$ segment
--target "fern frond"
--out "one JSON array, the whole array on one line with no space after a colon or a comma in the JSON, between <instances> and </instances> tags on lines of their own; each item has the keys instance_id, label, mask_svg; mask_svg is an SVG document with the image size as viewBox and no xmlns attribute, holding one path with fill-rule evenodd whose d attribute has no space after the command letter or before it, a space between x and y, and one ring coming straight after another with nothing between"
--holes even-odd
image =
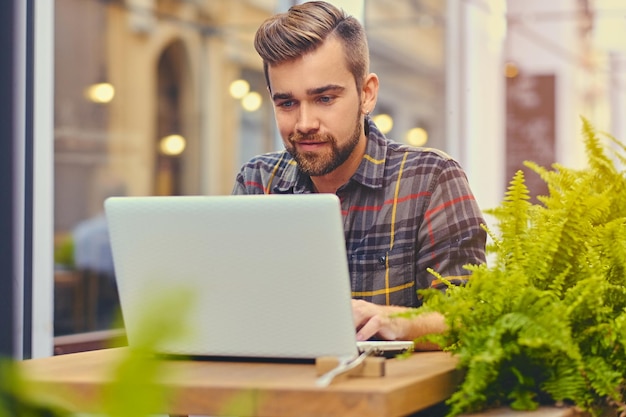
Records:
<instances>
[{"instance_id":1,"label":"fern frond","mask_svg":"<svg viewBox=\"0 0 626 417\"><path fill-rule=\"evenodd\" d=\"M596 394L598 398L607 397L615 399L620 399L620 384L624 381L623 370L617 370L602 357L595 356L586 358L584 371L591 387Z\"/></svg>"},{"instance_id":2,"label":"fern frond","mask_svg":"<svg viewBox=\"0 0 626 417\"><path fill-rule=\"evenodd\" d=\"M502 205L498 208L484 211L494 216L499 222L500 227L499 230L501 236L498 248L499 259L503 261L505 264L518 265L523 262L525 255L522 248L522 243L527 235L531 209L530 194L525 182L523 171L519 170L512 179L507 190Z\"/></svg>"},{"instance_id":3,"label":"fern frond","mask_svg":"<svg viewBox=\"0 0 626 417\"><path fill-rule=\"evenodd\" d=\"M612 154L622 165L626 165L626 144L617 139L612 135L603 131L602 134L610 140L610 142L618 149L611 148L610 150Z\"/></svg>"},{"instance_id":4,"label":"fern frond","mask_svg":"<svg viewBox=\"0 0 626 417\"><path fill-rule=\"evenodd\" d=\"M598 137L595 129L586 118L582 117L582 130L588 161L592 172L594 172L600 179L605 178L611 178L615 176L616 171L612 161L605 154L604 149Z\"/></svg>"},{"instance_id":5,"label":"fern frond","mask_svg":"<svg viewBox=\"0 0 626 417\"><path fill-rule=\"evenodd\" d=\"M548 187L548 196L538 196L538 200L542 202L546 208L558 208L560 203L562 194L571 188L579 179L579 171L568 169L556 163L552 165L553 170L549 170L531 161L525 161L524 165L539 175L541 179L545 182Z\"/></svg>"},{"instance_id":6,"label":"fern frond","mask_svg":"<svg viewBox=\"0 0 626 417\"><path fill-rule=\"evenodd\" d=\"M541 388L553 398L557 401L568 401L589 406L593 401L593 397L589 392L588 387L588 383L584 375L582 362L578 362L574 364L571 361L556 357L552 362L548 363L548 377L541 383Z\"/></svg>"}]
</instances>

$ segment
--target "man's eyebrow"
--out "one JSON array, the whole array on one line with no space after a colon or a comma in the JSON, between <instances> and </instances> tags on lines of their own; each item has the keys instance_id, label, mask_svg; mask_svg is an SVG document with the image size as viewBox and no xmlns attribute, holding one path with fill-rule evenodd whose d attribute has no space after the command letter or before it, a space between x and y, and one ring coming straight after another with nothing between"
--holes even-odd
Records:
<instances>
[{"instance_id":1,"label":"man's eyebrow","mask_svg":"<svg viewBox=\"0 0 626 417\"><path fill-rule=\"evenodd\" d=\"M330 91L337 92L341 92L345 90L344 86L333 84L323 86L309 89L306 90L306 94L309 96L319 95ZM275 93L271 96L273 101L280 100L288 100L293 98L294 96L290 91L285 93Z\"/></svg>"},{"instance_id":2,"label":"man's eyebrow","mask_svg":"<svg viewBox=\"0 0 626 417\"><path fill-rule=\"evenodd\" d=\"M331 91L338 92L345 90L345 87L344 87L340 85L332 84L306 90L307 95L316 95L324 93Z\"/></svg>"},{"instance_id":3,"label":"man's eyebrow","mask_svg":"<svg viewBox=\"0 0 626 417\"><path fill-rule=\"evenodd\" d=\"M272 95L272 99L273 101L280 100L286 100L294 98L292 93L275 93Z\"/></svg>"}]
</instances>

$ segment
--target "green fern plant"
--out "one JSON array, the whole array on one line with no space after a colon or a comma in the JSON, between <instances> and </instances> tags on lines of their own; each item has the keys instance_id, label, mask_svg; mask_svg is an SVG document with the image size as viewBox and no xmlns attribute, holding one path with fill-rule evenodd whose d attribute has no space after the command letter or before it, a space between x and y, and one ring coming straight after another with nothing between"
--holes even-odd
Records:
<instances>
[{"instance_id":1,"label":"green fern plant","mask_svg":"<svg viewBox=\"0 0 626 417\"><path fill-rule=\"evenodd\" d=\"M615 414L626 411L626 173L617 169L592 125L583 118L583 135L588 161L586 169L574 170L555 163L549 170L531 162L525 163L547 183L548 195L538 197L539 203L531 204L523 173L519 171L512 179L501 206L488 211L497 221L498 233L488 230L493 242L487 248L495 255L493 265L468 266L472 274L466 286L450 286L446 294L433 290L421 291L426 303L413 314L437 311L446 315L449 330L444 334L427 337L455 355L465 373L464 381L449 400L450 416L492 407L507 405L515 409L532 410L543 404L566 403L575 405L593 415L599 415L608 409ZM624 164L626 147L610 135L605 135L613 144L613 158Z\"/></svg>"}]
</instances>

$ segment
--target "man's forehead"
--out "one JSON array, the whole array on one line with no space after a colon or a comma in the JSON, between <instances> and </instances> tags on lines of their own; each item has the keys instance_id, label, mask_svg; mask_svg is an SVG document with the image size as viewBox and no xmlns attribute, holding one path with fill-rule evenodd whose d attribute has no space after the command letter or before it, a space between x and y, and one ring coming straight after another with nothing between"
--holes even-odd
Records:
<instances>
[{"instance_id":1,"label":"man's forehead","mask_svg":"<svg viewBox=\"0 0 626 417\"><path fill-rule=\"evenodd\" d=\"M331 85L347 87L349 82L353 77L347 66L342 45L338 40L332 38L327 40L319 47L297 58L284 62L267 66L267 70L272 92L297 94Z\"/></svg>"}]
</instances>

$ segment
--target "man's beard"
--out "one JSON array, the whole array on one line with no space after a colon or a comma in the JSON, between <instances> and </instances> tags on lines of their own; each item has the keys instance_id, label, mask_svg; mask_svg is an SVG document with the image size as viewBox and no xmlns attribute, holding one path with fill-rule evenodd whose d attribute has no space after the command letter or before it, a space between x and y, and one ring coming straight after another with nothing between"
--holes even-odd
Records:
<instances>
[{"instance_id":1,"label":"man's beard","mask_svg":"<svg viewBox=\"0 0 626 417\"><path fill-rule=\"evenodd\" d=\"M359 142L362 131L361 119L357 116L356 125L348 141L344 145L339 146L335 137L330 134L318 135L320 134L304 135L297 133L292 134L288 139L286 146L286 150L293 156L302 172L310 176L320 176L325 175L333 171L347 160L357 146ZM310 140L328 143L330 148L322 153L316 152L299 152L296 147L297 142Z\"/></svg>"}]
</instances>

